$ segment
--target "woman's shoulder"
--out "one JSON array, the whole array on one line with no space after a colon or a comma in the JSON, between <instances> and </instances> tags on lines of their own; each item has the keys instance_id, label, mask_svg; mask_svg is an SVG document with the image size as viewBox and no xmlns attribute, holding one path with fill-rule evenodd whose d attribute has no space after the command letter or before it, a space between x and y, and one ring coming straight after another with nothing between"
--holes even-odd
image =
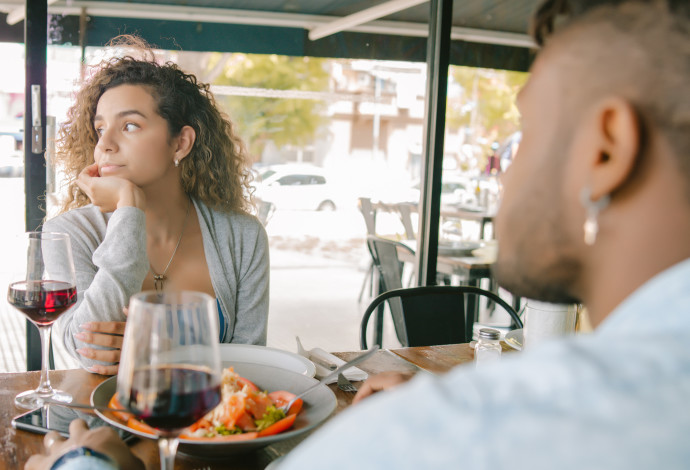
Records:
<instances>
[{"instance_id":1,"label":"woman's shoulder","mask_svg":"<svg viewBox=\"0 0 690 470\"><path fill-rule=\"evenodd\" d=\"M54 227L62 227L97 226L105 226L112 213L102 213L98 208L91 204L77 208L71 209L45 221L44 226L44 230L48 230Z\"/></svg>"},{"instance_id":2,"label":"woman's shoulder","mask_svg":"<svg viewBox=\"0 0 690 470\"><path fill-rule=\"evenodd\" d=\"M207 217L212 221L212 225L218 230L247 231L255 232L264 230L263 226L256 216L242 211L226 210L211 208L200 202L196 202L198 206L204 214Z\"/></svg>"},{"instance_id":3,"label":"woman's shoulder","mask_svg":"<svg viewBox=\"0 0 690 470\"><path fill-rule=\"evenodd\" d=\"M135 208L125 208L119 209L115 212L103 212L97 207L92 204L89 204L84 206L70 210L45 221L43 225L43 231L57 231L66 232L74 236L83 236L90 237L95 236L102 239L105 235L108 225L111 220L117 218L118 222L128 224L133 223L138 227L143 217L143 212Z\"/></svg>"}]
</instances>

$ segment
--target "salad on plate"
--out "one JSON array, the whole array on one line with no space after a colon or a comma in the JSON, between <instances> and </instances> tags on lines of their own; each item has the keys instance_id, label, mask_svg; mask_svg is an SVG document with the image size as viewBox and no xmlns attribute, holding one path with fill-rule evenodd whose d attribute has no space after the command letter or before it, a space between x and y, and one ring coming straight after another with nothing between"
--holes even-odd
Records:
<instances>
[{"instance_id":1,"label":"salad on plate","mask_svg":"<svg viewBox=\"0 0 690 470\"><path fill-rule=\"evenodd\" d=\"M229 367L223 370L221 384L221 403L180 435L182 439L205 441L243 441L276 434L289 430L293 425L304 404L300 398L293 403L287 413L279 409L296 396L284 390L269 392L262 390L249 380L236 373L233 368ZM127 426L138 431L155 435L156 430L131 414L121 411L113 412L117 417L127 423ZM121 410L123 408L115 393L110 400L108 406L113 409Z\"/></svg>"}]
</instances>

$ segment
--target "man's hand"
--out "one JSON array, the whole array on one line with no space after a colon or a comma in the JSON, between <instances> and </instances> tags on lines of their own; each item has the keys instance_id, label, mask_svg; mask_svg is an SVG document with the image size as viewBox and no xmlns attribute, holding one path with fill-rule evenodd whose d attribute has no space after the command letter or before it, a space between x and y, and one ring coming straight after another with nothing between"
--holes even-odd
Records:
<instances>
[{"instance_id":1,"label":"man's hand","mask_svg":"<svg viewBox=\"0 0 690 470\"><path fill-rule=\"evenodd\" d=\"M352 402L354 404L373 394L381 391L388 390L408 381L415 375L411 373L393 372L385 372L369 377L359 389Z\"/></svg>"},{"instance_id":2,"label":"man's hand","mask_svg":"<svg viewBox=\"0 0 690 470\"><path fill-rule=\"evenodd\" d=\"M137 186L128 180L123 178L112 176L100 177L97 163L93 163L82 170L77 179L77 184L82 191L90 198L91 202L103 212L111 212L118 208L126 206L133 206L144 210L145 206L145 196L142 190Z\"/></svg>"},{"instance_id":3,"label":"man's hand","mask_svg":"<svg viewBox=\"0 0 690 470\"><path fill-rule=\"evenodd\" d=\"M45 453L31 456L25 466L25 470L47 470L63 454L76 447L86 447L104 454L110 457L118 464L120 469L133 470L146 470L143 462L132 454L128 446L123 442L112 428L104 426L89 430L85 422L80 419L75 419L70 424L69 429L70 439L64 439L55 431L48 432L44 439Z\"/></svg>"}]
</instances>

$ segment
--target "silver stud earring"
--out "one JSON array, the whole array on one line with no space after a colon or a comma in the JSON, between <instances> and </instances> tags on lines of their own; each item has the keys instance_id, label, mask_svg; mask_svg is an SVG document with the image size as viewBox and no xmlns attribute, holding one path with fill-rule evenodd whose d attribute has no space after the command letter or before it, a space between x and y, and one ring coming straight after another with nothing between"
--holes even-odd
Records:
<instances>
[{"instance_id":1,"label":"silver stud earring","mask_svg":"<svg viewBox=\"0 0 690 470\"><path fill-rule=\"evenodd\" d=\"M586 245L591 246L595 243L599 227L598 226L598 214L610 204L610 195L604 195L596 201L592 201L591 196L591 188L585 186L580 193L580 200L587 213L587 217L583 226L584 232L584 241Z\"/></svg>"},{"instance_id":2,"label":"silver stud earring","mask_svg":"<svg viewBox=\"0 0 690 470\"><path fill-rule=\"evenodd\" d=\"M174 162L175 167L179 167L179 165L180 161L177 159L175 159Z\"/></svg>"}]
</instances>

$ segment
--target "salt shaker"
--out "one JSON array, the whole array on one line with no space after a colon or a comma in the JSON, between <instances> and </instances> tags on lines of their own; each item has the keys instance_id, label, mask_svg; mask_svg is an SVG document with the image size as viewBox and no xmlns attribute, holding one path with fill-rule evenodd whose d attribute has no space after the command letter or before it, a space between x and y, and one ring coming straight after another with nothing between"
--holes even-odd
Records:
<instances>
[{"instance_id":1,"label":"salt shaker","mask_svg":"<svg viewBox=\"0 0 690 470\"><path fill-rule=\"evenodd\" d=\"M490 328L483 328L479 330L479 338L475 350L475 361L478 366L490 362L500 359L502 348L500 344L500 331Z\"/></svg>"}]
</instances>

